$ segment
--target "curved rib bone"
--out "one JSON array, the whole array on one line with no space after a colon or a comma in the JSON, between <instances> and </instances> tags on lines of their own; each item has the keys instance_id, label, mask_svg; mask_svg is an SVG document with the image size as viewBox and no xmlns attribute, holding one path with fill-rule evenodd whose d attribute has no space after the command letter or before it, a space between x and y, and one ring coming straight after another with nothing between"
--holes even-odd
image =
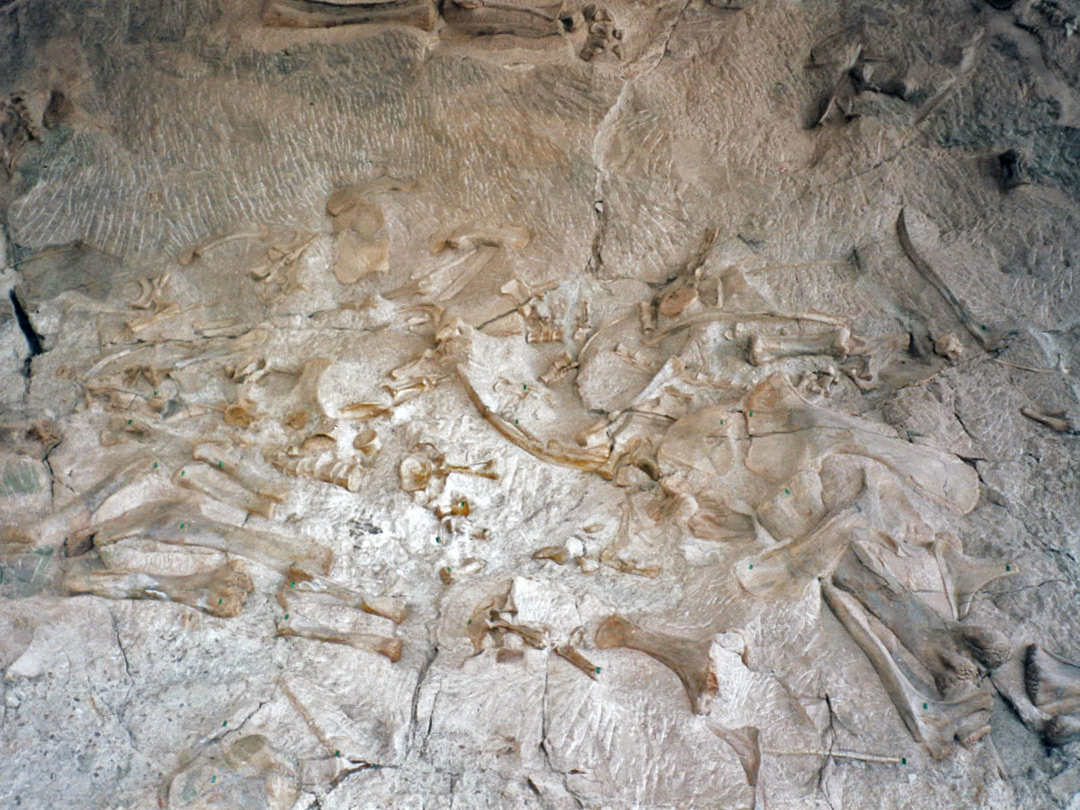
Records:
<instances>
[{"instance_id":1,"label":"curved rib bone","mask_svg":"<svg viewBox=\"0 0 1080 810\"><path fill-rule=\"evenodd\" d=\"M595 641L597 647L602 649L624 647L645 653L673 671L679 678L687 693L693 712L697 714L707 714L718 689L718 684L710 653L712 637L697 642L663 633L646 631L617 615L612 615L602 623L596 632Z\"/></svg>"},{"instance_id":2,"label":"curved rib bone","mask_svg":"<svg viewBox=\"0 0 1080 810\"><path fill-rule=\"evenodd\" d=\"M154 575L131 571L98 571L81 574L71 573L64 581L64 588L70 594L90 594L111 599L153 599L174 601L221 618L231 618L239 614L248 594L253 590L253 584L240 561L231 560L211 571L183 576Z\"/></svg>"},{"instance_id":3,"label":"curved rib bone","mask_svg":"<svg viewBox=\"0 0 1080 810\"><path fill-rule=\"evenodd\" d=\"M864 652L877 672L897 711L915 739L925 744L935 758L947 756L956 740L967 745L990 732L989 719L992 707L992 697L988 691L970 688L953 699L945 700L932 696L933 688L927 684L921 684L901 667L871 628L867 616L858 607L854 598L823 581L822 590L827 603L848 632Z\"/></svg>"},{"instance_id":4,"label":"curved rib bone","mask_svg":"<svg viewBox=\"0 0 1080 810\"><path fill-rule=\"evenodd\" d=\"M965 625L943 618L929 608L877 563L857 544L853 544L842 558L832 578L833 585L851 594L882 622L932 675L937 688L946 696L967 682L975 683L984 670L993 670L1008 658L1009 648L1005 639L995 632Z\"/></svg>"}]
</instances>

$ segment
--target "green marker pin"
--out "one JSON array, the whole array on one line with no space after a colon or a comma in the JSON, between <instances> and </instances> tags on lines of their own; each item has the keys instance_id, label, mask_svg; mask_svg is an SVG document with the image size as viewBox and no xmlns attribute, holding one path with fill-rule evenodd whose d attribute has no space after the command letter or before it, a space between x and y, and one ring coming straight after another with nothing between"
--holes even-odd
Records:
<instances>
[{"instance_id":1,"label":"green marker pin","mask_svg":"<svg viewBox=\"0 0 1080 810\"><path fill-rule=\"evenodd\" d=\"M436 537L435 539L436 543L441 543L441 541L440 537Z\"/></svg>"},{"instance_id":2,"label":"green marker pin","mask_svg":"<svg viewBox=\"0 0 1080 810\"><path fill-rule=\"evenodd\" d=\"M212 778L210 779L211 783L215 783L216 781L216 775L210 777Z\"/></svg>"},{"instance_id":3,"label":"green marker pin","mask_svg":"<svg viewBox=\"0 0 1080 810\"><path fill-rule=\"evenodd\" d=\"M131 425L133 422L132 418L131 420L130 418L127 422L128 425Z\"/></svg>"},{"instance_id":4,"label":"green marker pin","mask_svg":"<svg viewBox=\"0 0 1080 810\"><path fill-rule=\"evenodd\" d=\"M291 588L295 588L296 584L296 583L294 580L290 585Z\"/></svg>"},{"instance_id":5,"label":"green marker pin","mask_svg":"<svg viewBox=\"0 0 1080 810\"><path fill-rule=\"evenodd\" d=\"M224 467L223 466L223 461L219 460L218 464L216 465L220 468Z\"/></svg>"},{"instance_id":6,"label":"green marker pin","mask_svg":"<svg viewBox=\"0 0 1080 810\"><path fill-rule=\"evenodd\" d=\"M725 424L725 420L721 419L720 421L720 425L724 425Z\"/></svg>"},{"instance_id":7,"label":"green marker pin","mask_svg":"<svg viewBox=\"0 0 1080 810\"><path fill-rule=\"evenodd\" d=\"M928 710L928 703L924 702L923 705L923 710Z\"/></svg>"},{"instance_id":8,"label":"green marker pin","mask_svg":"<svg viewBox=\"0 0 1080 810\"><path fill-rule=\"evenodd\" d=\"M595 669L596 674L600 674L601 670L601 667L597 666Z\"/></svg>"},{"instance_id":9,"label":"green marker pin","mask_svg":"<svg viewBox=\"0 0 1080 810\"><path fill-rule=\"evenodd\" d=\"M754 412L755 411L751 410L747 412L749 417L753 417L754 416Z\"/></svg>"},{"instance_id":10,"label":"green marker pin","mask_svg":"<svg viewBox=\"0 0 1080 810\"><path fill-rule=\"evenodd\" d=\"M284 615L284 619L287 620L288 620L290 616L291 615L287 613Z\"/></svg>"},{"instance_id":11,"label":"green marker pin","mask_svg":"<svg viewBox=\"0 0 1080 810\"><path fill-rule=\"evenodd\" d=\"M222 723L222 727L226 727L227 725L227 721L223 721Z\"/></svg>"},{"instance_id":12,"label":"green marker pin","mask_svg":"<svg viewBox=\"0 0 1080 810\"><path fill-rule=\"evenodd\" d=\"M184 529L186 524L183 522L182 521L179 525L180 530Z\"/></svg>"},{"instance_id":13,"label":"green marker pin","mask_svg":"<svg viewBox=\"0 0 1080 810\"><path fill-rule=\"evenodd\" d=\"M223 600L220 598L219 597L218 604L221 605Z\"/></svg>"},{"instance_id":14,"label":"green marker pin","mask_svg":"<svg viewBox=\"0 0 1080 810\"><path fill-rule=\"evenodd\" d=\"M185 470L181 470L180 474L181 476L185 476L186 475L186 471Z\"/></svg>"},{"instance_id":15,"label":"green marker pin","mask_svg":"<svg viewBox=\"0 0 1080 810\"><path fill-rule=\"evenodd\" d=\"M523 390L527 390L527 385L525 384L523 384Z\"/></svg>"},{"instance_id":16,"label":"green marker pin","mask_svg":"<svg viewBox=\"0 0 1080 810\"><path fill-rule=\"evenodd\" d=\"M785 487L784 492L786 495L790 495L790 489Z\"/></svg>"},{"instance_id":17,"label":"green marker pin","mask_svg":"<svg viewBox=\"0 0 1080 810\"><path fill-rule=\"evenodd\" d=\"M1011 566L1008 564L1006 564L1005 568L1006 572L1012 571L1011 570Z\"/></svg>"},{"instance_id":18,"label":"green marker pin","mask_svg":"<svg viewBox=\"0 0 1080 810\"><path fill-rule=\"evenodd\" d=\"M901 763L902 765L906 765L907 764L907 760L906 757L902 757L901 759Z\"/></svg>"},{"instance_id":19,"label":"green marker pin","mask_svg":"<svg viewBox=\"0 0 1080 810\"><path fill-rule=\"evenodd\" d=\"M334 756L336 757L340 757L340 750L335 750L334 752Z\"/></svg>"},{"instance_id":20,"label":"green marker pin","mask_svg":"<svg viewBox=\"0 0 1080 810\"><path fill-rule=\"evenodd\" d=\"M471 619L467 621L467 625L471 625L472 624L472 620Z\"/></svg>"},{"instance_id":21,"label":"green marker pin","mask_svg":"<svg viewBox=\"0 0 1080 810\"><path fill-rule=\"evenodd\" d=\"M754 566L753 564L749 564L749 569L752 570Z\"/></svg>"},{"instance_id":22,"label":"green marker pin","mask_svg":"<svg viewBox=\"0 0 1080 810\"><path fill-rule=\"evenodd\" d=\"M153 464L153 468L158 468L158 462L154 462Z\"/></svg>"}]
</instances>

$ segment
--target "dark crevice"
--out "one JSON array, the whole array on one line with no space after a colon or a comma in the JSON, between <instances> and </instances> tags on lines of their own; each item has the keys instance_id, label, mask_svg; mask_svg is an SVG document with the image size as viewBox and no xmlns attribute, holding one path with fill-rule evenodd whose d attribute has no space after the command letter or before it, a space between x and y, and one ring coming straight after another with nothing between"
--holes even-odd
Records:
<instances>
[{"instance_id":1,"label":"dark crevice","mask_svg":"<svg viewBox=\"0 0 1080 810\"><path fill-rule=\"evenodd\" d=\"M9 296L18 325L26 340L30 351L30 355L25 362L25 377L30 375L30 365L33 358L44 353L41 338L34 328L25 309L14 290L10 290Z\"/></svg>"}]
</instances>

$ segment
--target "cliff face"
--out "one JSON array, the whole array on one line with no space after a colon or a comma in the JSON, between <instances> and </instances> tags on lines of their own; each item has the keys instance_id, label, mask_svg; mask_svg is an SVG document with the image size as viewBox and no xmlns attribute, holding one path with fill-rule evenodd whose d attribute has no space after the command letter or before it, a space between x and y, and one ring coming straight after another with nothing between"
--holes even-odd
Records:
<instances>
[{"instance_id":1,"label":"cliff face","mask_svg":"<svg viewBox=\"0 0 1080 810\"><path fill-rule=\"evenodd\" d=\"M0 11L0 695L0 806L31 808L1076 807L1080 782L1080 320L1080 5L1059 0L897 3L505 0L72 0L6 0Z\"/></svg>"}]
</instances>

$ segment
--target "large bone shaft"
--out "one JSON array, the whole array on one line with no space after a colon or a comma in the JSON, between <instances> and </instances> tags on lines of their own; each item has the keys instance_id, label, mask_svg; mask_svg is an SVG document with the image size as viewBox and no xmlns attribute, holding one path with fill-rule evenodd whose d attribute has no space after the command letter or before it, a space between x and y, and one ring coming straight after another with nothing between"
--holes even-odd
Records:
<instances>
[{"instance_id":1,"label":"large bone shaft","mask_svg":"<svg viewBox=\"0 0 1080 810\"><path fill-rule=\"evenodd\" d=\"M64 580L64 589L71 594L90 594L112 599L156 599L173 601L221 618L231 618L239 614L248 595L254 587L251 580L239 561L231 561L211 571L183 576L157 576L140 572L116 571L100 571L83 574L71 574Z\"/></svg>"},{"instance_id":2,"label":"large bone shaft","mask_svg":"<svg viewBox=\"0 0 1080 810\"><path fill-rule=\"evenodd\" d=\"M399 624L408 616L408 609L403 601L390 597L373 597L348 588L319 575L310 573L302 566L294 564L290 566L287 572L287 580L288 590L315 593L324 593L350 606L371 614L381 616Z\"/></svg>"}]
</instances>

